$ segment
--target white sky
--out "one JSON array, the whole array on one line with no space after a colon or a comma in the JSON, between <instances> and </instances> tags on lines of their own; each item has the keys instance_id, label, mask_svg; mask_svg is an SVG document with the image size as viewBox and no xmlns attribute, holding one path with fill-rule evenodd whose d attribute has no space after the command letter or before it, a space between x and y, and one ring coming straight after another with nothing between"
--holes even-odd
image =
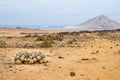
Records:
<instances>
[{"instance_id":1,"label":"white sky","mask_svg":"<svg viewBox=\"0 0 120 80\"><path fill-rule=\"evenodd\" d=\"M27 24L36 25L69 25L80 24L80 23L85 21L88 19L92 18L96 16L103 15L105 15L118 22L120 22L120 0L58 0L60 1L56 0L0 0L0 25L7 25L5 24L12 25L29 25Z\"/></svg>"}]
</instances>

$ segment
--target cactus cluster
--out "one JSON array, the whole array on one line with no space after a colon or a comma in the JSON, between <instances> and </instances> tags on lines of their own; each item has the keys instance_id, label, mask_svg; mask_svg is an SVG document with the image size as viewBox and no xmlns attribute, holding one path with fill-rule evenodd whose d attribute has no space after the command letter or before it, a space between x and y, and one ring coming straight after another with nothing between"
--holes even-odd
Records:
<instances>
[{"instance_id":1,"label":"cactus cluster","mask_svg":"<svg viewBox=\"0 0 120 80\"><path fill-rule=\"evenodd\" d=\"M26 52L20 52L17 54L16 55L14 59L15 64L41 64L49 62L45 60L45 55L40 52L30 52L24 51Z\"/></svg>"}]
</instances>

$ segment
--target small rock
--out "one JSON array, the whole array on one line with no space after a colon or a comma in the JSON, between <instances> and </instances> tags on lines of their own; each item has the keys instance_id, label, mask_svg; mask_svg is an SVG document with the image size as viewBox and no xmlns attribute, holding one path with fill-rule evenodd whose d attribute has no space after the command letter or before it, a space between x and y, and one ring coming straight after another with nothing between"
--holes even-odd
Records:
<instances>
[{"instance_id":1,"label":"small rock","mask_svg":"<svg viewBox=\"0 0 120 80\"><path fill-rule=\"evenodd\" d=\"M18 71L23 71L21 69Z\"/></svg>"},{"instance_id":2,"label":"small rock","mask_svg":"<svg viewBox=\"0 0 120 80\"><path fill-rule=\"evenodd\" d=\"M80 60L90 60L87 58L83 58Z\"/></svg>"},{"instance_id":3,"label":"small rock","mask_svg":"<svg viewBox=\"0 0 120 80\"><path fill-rule=\"evenodd\" d=\"M98 49L96 52L97 53L99 53Z\"/></svg>"},{"instance_id":4,"label":"small rock","mask_svg":"<svg viewBox=\"0 0 120 80\"><path fill-rule=\"evenodd\" d=\"M70 72L70 76L75 76L75 72Z\"/></svg>"},{"instance_id":5,"label":"small rock","mask_svg":"<svg viewBox=\"0 0 120 80\"><path fill-rule=\"evenodd\" d=\"M91 54L97 54L95 52L91 52Z\"/></svg>"},{"instance_id":6,"label":"small rock","mask_svg":"<svg viewBox=\"0 0 120 80\"><path fill-rule=\"evenodd\" d=\"M12 68L12 65L10 65L9 68Z\"/></svg>"},{"instance_id":7,"label":"small rock","mask_svg":"<svg viewBox=\"0 0 120 80\"><path fill-rule=\"evenodd\" d=\"M64 57L60 56L57 57L60 59L64 59Z\"/></svg>"},{"instance_id":8,"label":"small rock","mask_svg":"<svg viewBox=\"0 0 120 80\"><path fill-rule=\"evenodd\" d=\"M48 68L44 68L44 70L50 70Z\"/></svg>"},{"instance_id":9,"label":"small rock","mask_svg":"<svg viewBox=\"0 0 120 80\"><path fill-rule=\"evenodd\" d=\"M91 47L93 47L92 45Z\"/></svg>"},{"instance_id":10,"label":"small rock","mask_svg":"<svg viewBox=\"0 0 120 80\"><path fill-rule=\"evenodd\" d=\"M116 44L116 46L120 46L119 44Z\"/></svg>"},{"instance_id":11,"label":"small rock","mask_svg":"<svg viewBox=\"0 0 120 80\"><path fill-rule=\"evenodd\" d=\"M120 54L120 51L118 51L117 54Z\"/></svg>"},{"instance_id":12,"label":"small rock","mask_svg":"<svg viewBox=\"0 0 120 80\"><path fill-rule=\"evenodd\" d=\"M104 67L102 67L102 69L107 69Z\"/></svg>"},{"instance_id":13,"label":"small rock","mask_svg":"<svg viewBox=\"0 0 120 80\"><path fill-rule=\"evenodd\" d=\"M96 60L96 58L91 58L94 60Z\"/></svg>"},{"instance_id":14,"label":"small rock","mask_svg":"<svg viewBox=\"0 0 120 80\"><path fill-rule=\"evenodd\" d=\"M57 67L60 68L62 68L62 66Z\"/></svg>"},{"instance_id":15,"label":"small rock","mask_svg":"<svg viewBox=\"0 0 120 80\"><path fill-rule=\"evenodd\" d=\"M111 50L113 47L110 47Z\"/></svg>"},{"instance_id":16,"label":"small rock","mask_svg":"<svg viewBox=\"0 0 120 80\"><path fill-rule=\"evenodd\" d=\"M80 74L80 76L85 76L85 74Z\"/></svg>"}]
</instances>

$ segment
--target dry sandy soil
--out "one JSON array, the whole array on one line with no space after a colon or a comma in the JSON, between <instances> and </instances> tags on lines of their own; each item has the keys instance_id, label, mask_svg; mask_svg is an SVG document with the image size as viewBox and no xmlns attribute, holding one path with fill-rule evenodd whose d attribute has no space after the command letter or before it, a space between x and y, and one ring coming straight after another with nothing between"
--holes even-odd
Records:
<instances>
[{"instance_id":1,"label":"dry sandy soil","mask_svg":"<svg viewBox=\"0 0 120 80\"><path fill-rule=\"evenodd\" d=\"M98 37L93 40L84 41L82 42L78 42L80 45L84 44L84 46L76 47L67 47L69 46L64 47L60 47L42 48L0 48L0 80L120 80L120 41L118 40L111 40L104 38L102 38ZM40 51L44 54L46 55L46 59L50 62L46 65L41 64L27 65L28 64L18 65L14 64L14 56L21 51ZM75 72L75 76L70 76L70 72ZM60 55L63 58L59 58Z\"/></svg>"},{"instance_id":2,"label":"dry sandy soil","mask_svg":"<svg viewBox=\"0 0 120 80\"><path fill-rule=\"evenodd\" d=\"M41 35L45 34L54 33L62 32L64 31L56 30L49 30L51 31L47 30L40 30L26 29L22 29L8 28L0 28L0 36L15 36L20 37L25 35L27 33L28 34L33 33L31 34L35 33L34 34L36 33ZM24 33L25 33L25 34L21 34Z\"/></svg>"}]
</instances>

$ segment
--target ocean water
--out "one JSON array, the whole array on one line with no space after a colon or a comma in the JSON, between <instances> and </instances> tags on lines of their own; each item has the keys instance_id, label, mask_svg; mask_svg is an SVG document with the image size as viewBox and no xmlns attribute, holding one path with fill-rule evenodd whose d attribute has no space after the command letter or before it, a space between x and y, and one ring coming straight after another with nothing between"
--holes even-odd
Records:
<instances>
[{"instance_id":1,"label":"ocean water","mask_svg":"<svg viewBox=\"0 0 120 80\"><path fill-rule=\"evenodd\" d=\"M0 28L21 28L34 29L47 30L73 30L72 28L68 28L70 29L64 27L69 26L67 25L0 25ZM75 30L75 29L74 28L74 30Z\"/></svg>"},{"instance_id":2,"label":"ocean water","mask_svg":"<svg viewBox=\"0 0 120 80\"><path fill-rule=\"evenodd\" d=\"M69 27L67 28L65 27L70 25L0 25L0 28L21 28L34 29L47 30L112 30L112 27L111 29L109 28L94 28L96 27L90 28L69 28Z\"/></svg>"}]
</instances>

